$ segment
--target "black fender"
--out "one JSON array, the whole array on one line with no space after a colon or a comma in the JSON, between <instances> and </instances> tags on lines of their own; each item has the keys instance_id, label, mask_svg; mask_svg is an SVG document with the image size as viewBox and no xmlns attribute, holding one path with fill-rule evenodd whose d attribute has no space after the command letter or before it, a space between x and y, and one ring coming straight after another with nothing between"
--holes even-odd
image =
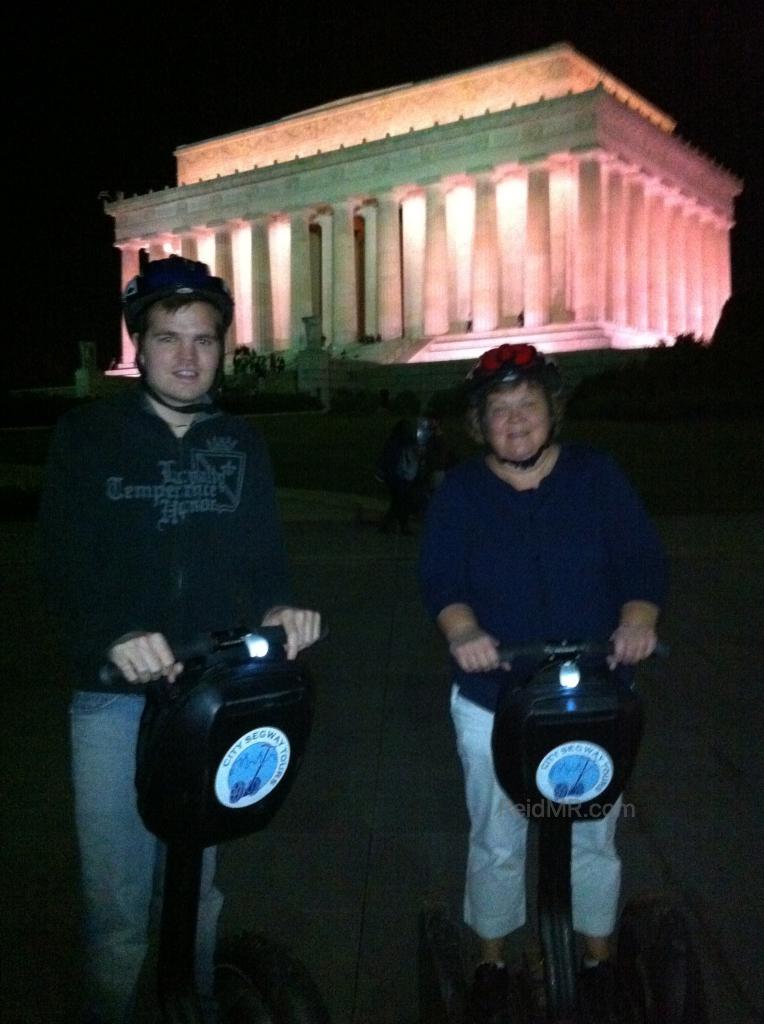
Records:
<instances>
[{"instance_id":1,"label":"black fender","mask_svg":"<svg viewBox=\"0 0 764 1024\"><path fill-rule=\"evenodd\" d=\"M629 901L623 911L619 925L617 945L617 969L620 997L623 1004L623 1020L649 1024L709 1024L700 964L686 917L674 903L659 895L646 895Z\"/></svg>"}]
</instances>

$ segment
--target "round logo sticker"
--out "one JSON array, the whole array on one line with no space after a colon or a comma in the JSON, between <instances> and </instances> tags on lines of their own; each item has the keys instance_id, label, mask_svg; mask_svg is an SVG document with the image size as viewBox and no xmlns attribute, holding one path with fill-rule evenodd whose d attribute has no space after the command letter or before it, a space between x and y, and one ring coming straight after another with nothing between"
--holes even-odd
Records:
<instances>
[{"instance_id":1,"label":"round logo sticker","mask_svg":"<svg viewBox=\"0 0 764 1024\"><path fill-rule=\"evenodd\" d=\"M232 745L219 764L215 778L215 794L219 802L225 806L237 809L249 806L261 800L277 786L284 776L290 760L290 745L287 736L280 730L274 727L262 726L244 735Z\"/></svg>"},{"instance_id":2,"label":"round logo sticker","mask_svg":"<svg viewBox=\"0 0 764 1024\"><path fill-rule=\"evenodd\" d=\"M536 772L536 785L543 796L552 801L562 804L578 804L591 800L602 793L610 783L613 773L613 762L608 752L598 745L587 741L573 741L554 748L541 761Z\"/></svg>"}]
</instances>

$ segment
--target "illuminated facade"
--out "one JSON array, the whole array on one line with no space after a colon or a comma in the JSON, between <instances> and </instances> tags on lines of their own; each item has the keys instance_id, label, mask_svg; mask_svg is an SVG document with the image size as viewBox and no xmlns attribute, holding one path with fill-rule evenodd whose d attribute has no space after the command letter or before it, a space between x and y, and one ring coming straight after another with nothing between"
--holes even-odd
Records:
<instances>
[{"instance_id":1,"label":"illuminated facade","mask_svg":"<svg viewBox=\"0 0 764 1024\"><path fill-rule=\"evenodd\" d=\"M709 338L730 291L729 231L741 182L673 134L674 121L565 43L545 50L417 84L409 84L332 103L266 125L177 149L177 187L106 204L122 256L123 282L138 272L141 249L152 259L174 252L202 260L232 284L237 308L229 345L251 345L264 352L302 346L305 317L319 317L322 334L335 351L366 335L383 339L366 351L380 360L411 362L473 357L503 339L532 341L548 352L610 347L639 347L685 332ZM122 364L131 365L134 355L129 338L123 338Z\"/></svg>"}]
</instances>

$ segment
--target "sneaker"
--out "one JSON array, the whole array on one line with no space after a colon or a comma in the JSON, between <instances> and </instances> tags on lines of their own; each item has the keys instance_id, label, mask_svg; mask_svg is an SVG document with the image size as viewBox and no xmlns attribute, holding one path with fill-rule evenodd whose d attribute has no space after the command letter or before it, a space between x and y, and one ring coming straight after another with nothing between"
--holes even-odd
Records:
<instances>
[{"instance_id":1,"label":"sneaker","mask_svg":"<svg viewBox=\"0 0 764 1024\"><path fill-rule=\"evenodd\" d=\"M595 1021L610 1024L617 1021L616 974L612 960L599 961L595 966L582 966L578 978L578 998L584 1021Z\"/></svg>"},{"instance_id":2,"label":"sneaker","mask_svg":"<svg viewBox=\"0 0 764 1024\"><path fill-rule=\"evenodd\" d=\"M478 964L468 999L467 1021L471 1024L509 1024L508 1005L508 972L506 967L492 962Z\"/></svg>"}]
</instances>

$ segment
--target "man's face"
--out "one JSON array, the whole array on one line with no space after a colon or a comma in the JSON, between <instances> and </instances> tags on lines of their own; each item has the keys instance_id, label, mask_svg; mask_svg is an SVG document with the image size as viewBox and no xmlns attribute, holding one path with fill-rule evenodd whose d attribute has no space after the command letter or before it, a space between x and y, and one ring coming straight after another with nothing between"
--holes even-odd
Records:
<instances>
[{"instance_id":1,"label":"man's face","mask_svg":"<svg viewBox=\"0 0 764 1024\"><path fill-rule=\"evenodd\" d=\"M148 385L162 399L178 406L196 403L211 389L221 357L222 344L218 337L218 317L213 307L204 302L196 302L170 312L157 305L149 311L147 329L140 343L140 360Z\"/></svg>"}]
</instances>

